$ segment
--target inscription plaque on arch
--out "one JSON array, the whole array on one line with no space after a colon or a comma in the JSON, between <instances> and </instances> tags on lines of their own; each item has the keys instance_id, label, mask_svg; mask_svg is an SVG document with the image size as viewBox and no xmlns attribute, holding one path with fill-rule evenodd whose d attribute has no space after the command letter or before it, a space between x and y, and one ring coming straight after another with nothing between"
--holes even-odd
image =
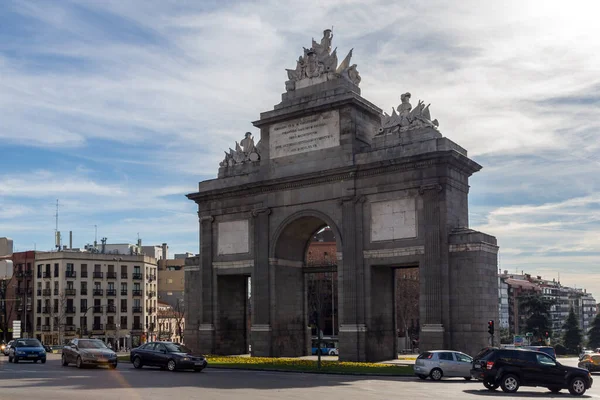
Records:
<instances>
[{"instance_id":1,"label":"inscription plaque on arch","mask_svg":"<svg viewBox=\"0 0 600 400\"><path fill-rule=\"evenodd\" d=\"M336 110L315 114L310 116L294 119L271 125L270 130L270 157L271 159L299 154L338 146L340 141L339 112Z\"/></svg>"}]
</instances>

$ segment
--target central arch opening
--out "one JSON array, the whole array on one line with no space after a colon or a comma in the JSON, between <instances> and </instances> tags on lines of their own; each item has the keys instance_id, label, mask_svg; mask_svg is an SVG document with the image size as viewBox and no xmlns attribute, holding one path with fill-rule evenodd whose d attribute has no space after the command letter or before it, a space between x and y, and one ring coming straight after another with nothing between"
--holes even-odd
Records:
<instances>
[{"instance_id":1,"label":"central arch opening","mask_svg":"<svg viewBox=\"0 0 600 400\"><path fill-rule=\"evenodd\" d=\"M329 348L337 348L337 294L338 289L337 276L337 249L341 248L338 231L326 216L312 213L299 215L290 218L282 224L283 228L275 237L274 252L270 261L271 267L271 277L274 287L272 323L273 355L278 356L300 356L313 353L313 338L326 337Z\"/></svg>"}]
</instances>

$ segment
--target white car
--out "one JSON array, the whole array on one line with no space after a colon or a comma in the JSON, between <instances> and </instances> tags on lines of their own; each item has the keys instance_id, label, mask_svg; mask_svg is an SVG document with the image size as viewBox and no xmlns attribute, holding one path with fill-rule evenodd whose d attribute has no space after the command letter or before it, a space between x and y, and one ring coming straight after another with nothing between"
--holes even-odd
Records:
<instances>
[{"instance_id":1,"label":"white car","mask_svg":"<svg viewBox=\"0 0 600 400\"><path fill-rule=\"evenodd\" d=\"M8 342L9 343L5 345L3 349L3 353L5 356L9 356L9 353L11 345L14 343L14 340L12 340Z\"/></svg>"},{"instance_id":2,"label":"white car","mask_svg":"<svg viewBox=\"0 0 600 400\"><path fill-rule=\"evenodd\" d=\"M336 346L336 348L329 348L328 351L328 355L333 356L339 356L339 350Z\"/></svg>"},{"instance_id":3,"label":"white car","mask_svg":"<svg viewBox=\"0 0 600 400\"><path fill-rule=\"evenodd\" d=\"M466 354L460 352L449 350L435 350L420 354L415 363L414 368L415 375L424 380L429 377L433 380L438 381L445 377L461 377L467 380L471 380L471 375L470 371L472 367L473 358Z\"/></svg>"}]
</instances>

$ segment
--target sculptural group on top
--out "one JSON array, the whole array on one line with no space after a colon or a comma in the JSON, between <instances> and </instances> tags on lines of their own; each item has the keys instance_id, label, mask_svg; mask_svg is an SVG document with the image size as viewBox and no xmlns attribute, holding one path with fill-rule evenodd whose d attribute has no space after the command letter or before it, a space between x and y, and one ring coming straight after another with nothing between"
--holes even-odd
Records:
<instances>
[{"instance_id":1,"label":"sculptural group on top","mask_svg":"<svg viewBox=\"0 0 600 400\"><path fill-rule=\"evenodd\" d=\"M245 137L239 142L241 143L235 142L235 149L236 150L229 148L229 152L225 152L225 158L220 164L221 167L228 167L249 162L255 162L260 160L260 156L254 142L251 132L246 132Z\"/></svg>"},{"instance_id":2,"label":"sculptural group on top","mask_svg":"<svg viewBox=\"0 0 600 400\"><path fill-rule=\"evenodd\" d=\"M431 120L430 112L429 109L430 105L425 106L424 102L420 100L415 108L413 108L410 102L411 94L407 92L401 95L401 103L397 108L397 113L395 109L392 110L392 116L385 113L382 119L382 125L379 134L386 134L396 132L402 132L414 129L426 127L437 129L439 125L437 119Z\"/></svg>"},{"instance_id":3,"label":"sculptural group on top","mask_svg":"<svg viewBox=\"0 0 600 400\"><path fill-rule=\"evenodd\" d=\"M317 78L330 73L333 78L344 78L357 85L359 84L361 79L356 64L350 64L352 53L352 49L338 66L337 48L331 52L331 46L333 34L331 29L326 29L323 33L323 37L320 42L316 42L313 37L311 49L304 48L304 55L299 57L297 64L295 69L286 69L289 79L286 83L286 90L291 91L296 89L296 83L305 79Z\"/></svg>"}]
</instances>

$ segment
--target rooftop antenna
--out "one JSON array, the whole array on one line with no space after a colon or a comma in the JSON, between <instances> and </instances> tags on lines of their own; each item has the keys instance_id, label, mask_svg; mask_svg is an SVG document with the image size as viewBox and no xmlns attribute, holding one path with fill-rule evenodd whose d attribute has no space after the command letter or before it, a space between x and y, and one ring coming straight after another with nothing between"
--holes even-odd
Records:
<instances>
[{"instance_id":1,"label":"rooftop antenna","mask_svg":"<svg viewBox=\"0 0 600 400\"><path fill-rule=\"evenodd\" d=\"M60 250L61 246L61 241L60 234L58 230L59 207L59 201L57 198L56 203L55 222L55 247Z\"/></svg>"}]
</instances>

